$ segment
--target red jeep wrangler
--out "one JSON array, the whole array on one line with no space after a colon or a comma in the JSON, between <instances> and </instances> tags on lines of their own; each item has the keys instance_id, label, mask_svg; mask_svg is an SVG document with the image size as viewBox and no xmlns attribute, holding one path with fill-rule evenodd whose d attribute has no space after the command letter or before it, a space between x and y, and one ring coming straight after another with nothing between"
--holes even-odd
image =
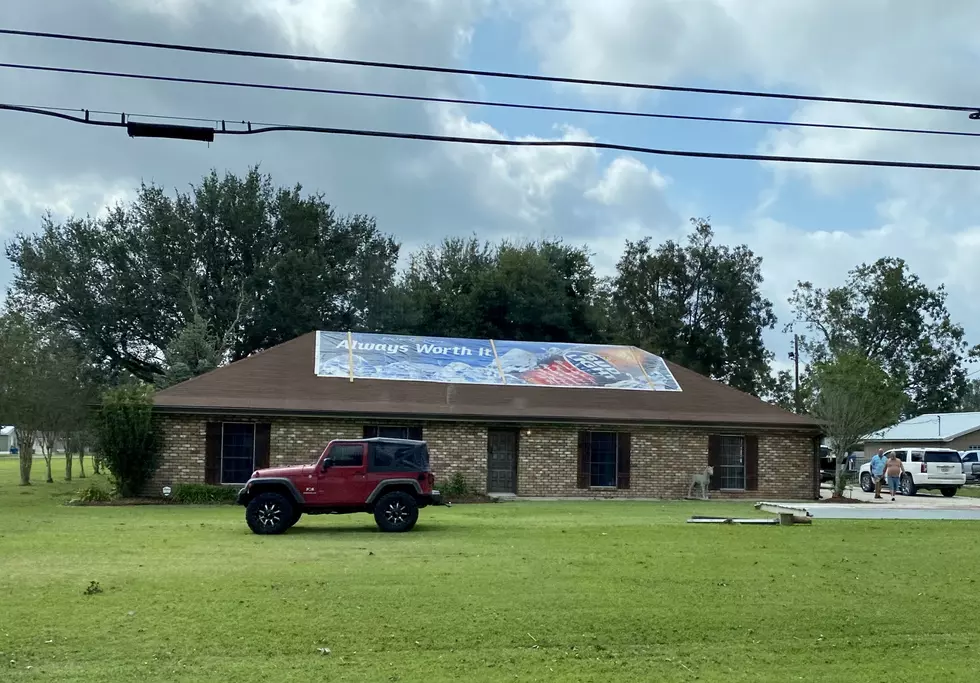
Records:
<instances>
[{"instance_id":1,"label":"red jeep wrangler","mask_svg":"<svg viewBox=\"0 0 980 683\"><path fill-rule=\"evenodd\" d=\"M434 476L430 470L428 449L426 442L397 439L373 438L369 439L331 441L315 464L256 470L237 496L237 503L246 507L246 523L255 534L277 534L285 532L299 520L302 514L343 514L361 512L373 513L379 529L388 532L403 532L411 530L417 522L419 508L444 504L440 492L433 490Z\"/></svg>"}]
</instances>

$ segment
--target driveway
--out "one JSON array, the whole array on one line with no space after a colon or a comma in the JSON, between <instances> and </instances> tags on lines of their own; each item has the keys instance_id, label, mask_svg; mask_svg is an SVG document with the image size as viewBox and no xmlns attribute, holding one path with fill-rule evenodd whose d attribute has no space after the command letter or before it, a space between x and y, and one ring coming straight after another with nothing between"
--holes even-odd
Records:
<instances>
[{"instance_id":1,"label":"driveway","mask_svg":"<svg viewBox=\"0 0 980 683\"><path fill-rule=\"evenodd\" d=\"M980 497L972 497L959 494L951 498L946 498L938 492L921 492L914 496L896 496L896 500L892 503L890 495L882 494L882 500L874 500L874 493L865 493L857 485L845 490L845 496L861 502L852 504L822 503L810 503L805 506L814 518L860 519L933 519L980 520ZM828 499L831 495L831 489L828 485L821 487L821 499Z\"/></svg>"}]
</instances>

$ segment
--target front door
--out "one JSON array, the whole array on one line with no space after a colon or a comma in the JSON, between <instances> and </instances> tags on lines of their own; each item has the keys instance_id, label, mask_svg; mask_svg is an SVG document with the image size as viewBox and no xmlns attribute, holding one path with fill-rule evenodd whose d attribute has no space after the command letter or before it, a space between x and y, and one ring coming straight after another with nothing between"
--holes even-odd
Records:
<instances>
[{"instance_id":1,"label":"front door","mask_svg":"<svg viewBox=\"0 0 980 683\"><path fill-rule=\"evenodd\" d=\"M517 467L518 445L518 431L514 429L490 429L488 433L488 485L487 489L489 493L517 493Z\"/></svg>"}]
</instances>

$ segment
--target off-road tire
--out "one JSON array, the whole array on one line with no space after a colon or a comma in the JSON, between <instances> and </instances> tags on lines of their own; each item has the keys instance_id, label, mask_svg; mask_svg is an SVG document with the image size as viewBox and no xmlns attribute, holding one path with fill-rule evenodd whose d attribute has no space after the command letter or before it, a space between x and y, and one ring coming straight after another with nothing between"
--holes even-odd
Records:
<instances>
[{"instance_id":1,"label":"off-road tire","mask_svg":"<svg viewBox=\"0 0 980 683\"><path fill-rule=\"evenodd\" d=\"M246 508L246 522L254 534L267 535L281 534L294 524L296 519L293 501L279 493L267 492L258 494L251 500Z\"/></svg>"},{"instance_id":2,"label":"off-road tire","mask_svg":"<svg viewBox=\"0 0 980 683\"><path fill-rule=\"evenodd\" d=\"M950 498L955 496L957 492L957 487L942 487L940 490L942 495L945 497Z\"/></svg>"},{"instance_id":3,"label":"off-road tire","mask_svg":"<svg viewBox=\"0 0 980 683\"><path fill-rule=\"evenodd\" d=\"M410 531L415 525L418 519L419 512L418 503L412 495L402 491L396 491L382 495L375 504L374 513L377 526L381 531L397 533Z\"/></svg>"},{"instance_id":4,"label":"off-road tire","mask_svg":"<svg viewBox=\"0 0 980 683\"><path fill-rule=\"evenodd\" d=\"M862 490L866 493L870 493L874 491L874 483L871 474L868 472L863 472L860 477L860 486Z\"/></svg>"}]
</instances>

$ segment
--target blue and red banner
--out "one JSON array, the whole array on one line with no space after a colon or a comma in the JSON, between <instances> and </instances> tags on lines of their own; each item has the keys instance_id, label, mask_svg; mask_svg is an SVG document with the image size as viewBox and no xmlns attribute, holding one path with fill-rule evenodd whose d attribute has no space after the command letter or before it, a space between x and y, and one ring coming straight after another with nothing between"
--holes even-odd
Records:
<instances>
[{"instance_id":1,"label":"blue and red banner","mask_svg":"<svg viewBox=\"0 0 980 683\"><path fill-rule=\"evenodd\" d=\"M346 377L350 379L381 379L473 384L546 386L572 388L579 387L664 391L682 391L679 385L662 358L633 347L539 342L500 341L337 332L318 332L316 348L316 375L327 377Z\"/></svg>"}]
</instances>

